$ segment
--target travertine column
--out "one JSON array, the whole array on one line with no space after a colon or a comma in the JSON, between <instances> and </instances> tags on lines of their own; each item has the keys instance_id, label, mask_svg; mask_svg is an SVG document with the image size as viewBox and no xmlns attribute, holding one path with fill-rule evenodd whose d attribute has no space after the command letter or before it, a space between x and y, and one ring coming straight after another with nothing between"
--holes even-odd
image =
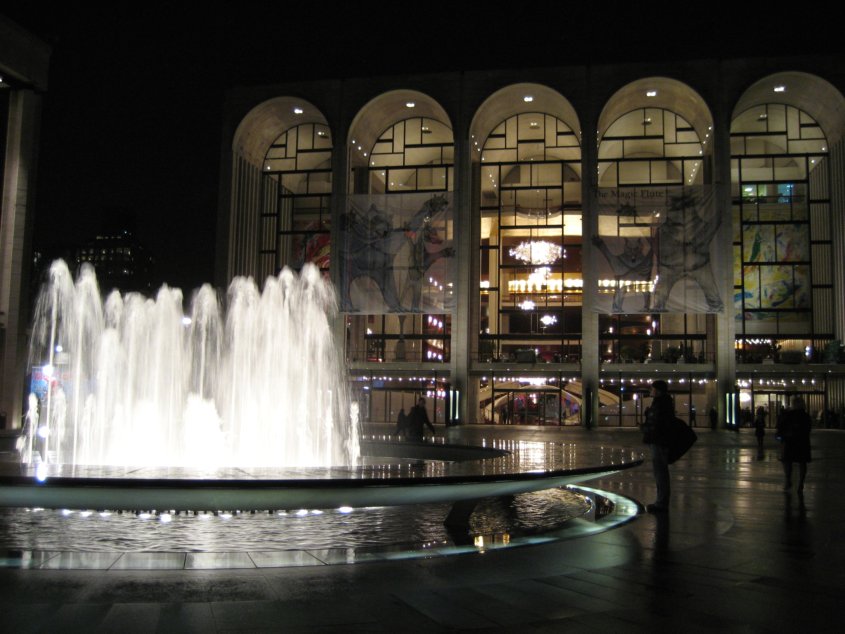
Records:
<instances>
[{"instance_id":1,"label":"travertine column","mask_svg":"<svg viewBox=\"0 0 845 634\"><path fill-rule=\"evenodd\" d=\"M20 425L26 366L26 339L29 298L28 287L31 265L31 216L34 203L34 190L40 115L41 97L30 89L14 89L9 96L9 111L6 140L2 208L0 215L0 349L2 356L0 370L0 412L6 412L7 427L16 427Z\"/></svg>"},{"instance_id":2,"label":"travertine column","mask_svg":"<svg viewBox=\"0 0 845 634\"><path fill-rule=\"evenodd\" d=\"M582 156L582 275L583 279L582 310L582 342L581 365L582 395L584 400L581 407L582 426L591 427L597 426L598 416L598 392L600 385L599 340L599 316L595 309L595 302L597 297L598 279L592 256L593 247L592 238L597 232L597 169L598 144L596 129L597 125L591 114L583 117L581 146Z\"/></svg>"},{"instance_id":3,"label":"travertine column","mask_svg":"<svg viewBox=\"0 0 845 634\"><path fill-rule=\"evenodd\" d=\"M476 185L473 180L470 148L468 138L455 138L454 168L455 176L453 201L454 211L454 246L456 254L456 277L454 281L455 309L452 316L451 337L450 376L452 388L460 394L456 418L462 422L478 422L469 418L477 413L477 382L469 374L472 361L472 352L475 345L478 320L477 316L479 291L478 269L479 265L478 246L480 242L480 220L474 212L473 190Z\"/></svg>"},{"instance_id":4,"label":"travertine column","mask_svg":"<svg viewBox=\"0 0 845 634\"><path fill-rule=\"evenodd\" d=\"M715 252L720 255L724 264L721 279L717 280L725 303L725 309L715 317L716 326L715 339L716 396L719 426L733 413L728 412L726 406L726 396L735 392L736 363L735 354L735 340L736 330L733 297L733 253L730 148L730 114L726 109L721 116L717 115L709 137L713 140L714 155L713 184L715 188L714 200L721 217L721 226L714 239L716 243Z\"/></svg>"}]
</instances>

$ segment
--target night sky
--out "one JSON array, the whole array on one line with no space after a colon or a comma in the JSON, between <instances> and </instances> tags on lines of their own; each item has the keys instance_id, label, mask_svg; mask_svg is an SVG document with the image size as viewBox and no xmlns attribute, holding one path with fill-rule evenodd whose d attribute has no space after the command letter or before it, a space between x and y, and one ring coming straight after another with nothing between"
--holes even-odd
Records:
<instances>
[{"instance_id":1,"label":"night sky","mask_svg":"<svg viewBox=\"0 0 845 634\"><path fill-rule=\"evenodd\" d=\"M36 205L35 248L48 254L63 245L81 243L107 228L131 227L156 261L156 280L189 290L212 279L224 92L230 87L312 79L539 66L548 58L555 65L601 61L834 51L841 43L821 30L832 30L832 20L802 30L799 16L788 20L764 10L724 16L699 8L657 19L642 8L653 4L605 12L560 2L530 2L505 12L501 4L483 8L478 3L304 2L230 4L239 12L192 3L189 8L157 3L109 4L105 10L86 3L6 2L0 12L52 45L49 86L44 97ZM600 52L586 43L606 41Z\"/></svg>"}]
</instances>

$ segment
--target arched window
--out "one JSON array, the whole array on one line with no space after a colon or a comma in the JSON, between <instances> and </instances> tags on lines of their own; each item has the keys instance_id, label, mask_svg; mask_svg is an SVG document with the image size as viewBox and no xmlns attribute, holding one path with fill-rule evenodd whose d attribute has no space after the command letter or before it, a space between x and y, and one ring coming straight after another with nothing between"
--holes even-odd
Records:
<instances>
[{"instance_id":1,"label":"arched window","mask_svg":"<svg viewBox=\"0 0 845 634\"><path fill-rule=\"evenodd\" d=\"M579 138L571 126L550 114L539 112L514 115L501 122L488 135L481 148L480 189L481 228L480 258L479 361L502 360L531 363L540 359L551 362L578 361L581 351L582 240L581 153Z\"/></svg>"},{"instance_id":2,"label":"arched window","mask_svg":"<svg viewBox=\"0 0 845 634\"><path fill-rule=\"evenodd\" d=\"M731 127L731 151L734 257L734 284L738 358L742 362L758 362L768 359L784 362L798 362L821 355L825 346L834 338L833 301L828 146L824 132L810 115L792 106L770 103L753 107L736 116Z\"/></svg>"},{"instance_id":3,"label":"arched window","mask_svg":"<svg viewBox=\"0 0 845 634\"><path fill-rule=\"evenodd\" d=\"M289 129L276 138L267 151L263 166L264 182L261 221L260 269L276 271L287 265L298 271L307 261L316 264L327 276L330 263L330 216L332 140L328 126L308 122Z\"/></svg>"},{"instance_id":4,"label":"arched window","mask_svg":"<svg viewBox=\"0 0 845 634\"><path fill-rule=\"evenodd\" d=\"M451 314L432 312L424 303L430 285L438 285L429 268L439 255L452 254L454 250L447 246L453 238L451 214L429 218L420 226L401 228L407 218L391 209L380 209L379 215L370 217L370 225L377 220L402 241L392 246L390 272L391 297L384 296L385 303L394 303L387 310L374 314L351 313L347 320L347 357L354 362L390 362L445 363L450 360ZM352 191L370 196L375 205L389 206L389 199L404 197L414 209L425 206L437 192L451 192L453 184L454 143L451 127L431 117L410 117L390 125L376 138L371 148L355 146L354 150L367 158L366 167L352 170ZM352 287L348 291L350 298L367 285L372 286L372 280L362 275L349 280ZM436 242L437 248L430 248Z\"/></svg>"},{"instance_id":5,"label":"arched window","mask_svg":"<svg viewBox=\"0 0 845 634\"><path fill-rule=\"evenodd\" d=\"M406 193L432 191L452 191L454 148L452 132L448 126L431 118L416 117L400 121L387 129L381 134L370 152L369 193Z\"/></svg>"},{"instance_id":6,"label":"arched window","mask_svg":"<svg viewBox=\"0 0 845 634\"><path fill-rule=\"evenodd\" d=\"M612 306L599 320L601 359L605 362L621 363L642 362L701 362L713 359L712 351L707 347L708 315L694 312L664 312L666 307L656 305L651 249L657 247L656 227L664 220L657 217L645 221L641 215L648 210L641 192L647 191L657 199L665 192L664 199L676 196L682 187L696 187L709 184L709 163L705 158L709 130L703 139L694 126L678 113L659 107L644 107L627 112L612 123L600 140L598 172L600 190L611 193L617 200L615 215L599 215L599 234L606 243L608 236L632 249L631 261L642 256L645 273L635 280L637 285L650 278L651 287L622 290L621 285L632 282L623 273L599 280L600 288ZM629 195L638 201L636 210L627 215L624 211ZM632 290L642 299L629 295Z\"/></svg>"}]
</instances>

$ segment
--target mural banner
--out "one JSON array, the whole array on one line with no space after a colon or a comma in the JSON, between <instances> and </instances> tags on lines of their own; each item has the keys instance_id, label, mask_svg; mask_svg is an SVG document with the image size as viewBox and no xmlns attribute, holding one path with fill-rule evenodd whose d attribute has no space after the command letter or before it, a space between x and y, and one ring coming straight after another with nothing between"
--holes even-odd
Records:
<instances>
[{"instance_id":1,"label":"mural banner","mask_svg":"<svg viewBox=\"0 0 845 634\"><path fill-rule=\"evenodd\" d=\"M414 193L383 195L351 195L347 197L346 208L341 220L340 292L342 311L349 313L377 314L392 313L451 313L454 305L455 253L452 245L453 219L452 193Z\"/></svg>"},{"instance_id":2,"label":"mural banner","mask_svg":"<svg viewBox=\"0 0 845 634\"><path fill-rule=\"evenodd\" d=\"M713 186L644 186L625 188L598 188L598 233L593 238L593 263L599 279L599 292L596 310L601 313L653 313L657 312L718 313L724 309L724 301L719 287L724 259L715 254L714 238L720 226L720 218L716 208Z\"/></svg>"}]
</instances>

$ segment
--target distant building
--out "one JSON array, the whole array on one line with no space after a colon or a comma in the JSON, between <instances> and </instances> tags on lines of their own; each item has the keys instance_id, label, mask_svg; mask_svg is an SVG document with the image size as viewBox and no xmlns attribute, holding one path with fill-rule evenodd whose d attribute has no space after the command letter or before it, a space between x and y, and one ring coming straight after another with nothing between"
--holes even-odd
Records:
<instances>
[{"instance_id":1,"label":"distant building","mask_svg":"<svg viewBox=\"0 0 845 634\"><path fill-rule=\"evenodd\" d=\"M41 95L47 88L47 76L50 47L14 23L0 16L0 166L2 170L0 214L0 418L5 420L7 426L19 424L22 408L26 355L26 326L28 314L31 236L37 159L37 143L40 126Z\"/></svg>"},{"instance_id":2,"label":"distant building","mask_svg":"<svg viewBox=\"0 0 845 634\"><path fill-rule=\"evenodd\" d=\"M77 267L87 262L94 266L100 290L104 295L114 288L124 292L138 292L148 295L154 291L153 274L153 259L128 228L100 235L85 244L74 248L74 262Z\"/></svg>"}]
</instances>

